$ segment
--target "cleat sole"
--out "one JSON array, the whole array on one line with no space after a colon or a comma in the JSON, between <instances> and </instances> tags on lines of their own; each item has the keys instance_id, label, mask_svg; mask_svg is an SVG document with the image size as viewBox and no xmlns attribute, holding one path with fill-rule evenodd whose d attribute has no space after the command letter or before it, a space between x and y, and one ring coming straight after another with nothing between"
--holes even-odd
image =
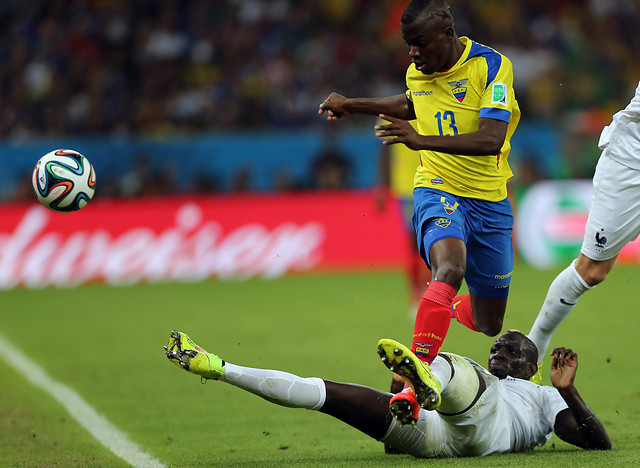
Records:
<instances>
[{"instance_id":1,"label":"cleat sole","mask_svg":"<svg viewBox=\"0 0 640 468\"><path fill-rule=\"evenodd\" d=\"M381 340L378 345L378 353L382 361L388 369L402 376L414 392L418 401L422 407L428 410L432 410L436 408L440 405L441 399L437 384L427 365L421 364L421 369L417 370L416 363L411 357L406 354L411 352L397 343L400 346L394 346L392 340ZM420 362L416 356L416 360Z\"/></svg>"}]
</instances>

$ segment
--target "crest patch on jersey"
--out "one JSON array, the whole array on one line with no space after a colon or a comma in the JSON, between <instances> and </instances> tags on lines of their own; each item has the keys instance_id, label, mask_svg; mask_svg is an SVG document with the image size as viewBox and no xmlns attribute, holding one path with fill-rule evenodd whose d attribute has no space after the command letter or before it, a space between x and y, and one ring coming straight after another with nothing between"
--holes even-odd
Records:
<instances>
[{"instance_id":1,"label":"crest patch on jersey","mask_svg":"<svg viewBox=\"0 0 640 468\"><path fill-rule=\"evenodd\" d=\"M498 82L494 82L492 85L492 99L491 103L500 105L507 106L507 86L503 83Z\"/></svg>"},{"instance_id":2,"label":"crest patch on jersey","mask_svg":"<svg viewBox=\"0 0 640 468\"><path fill-rule=\"evenodd\" d=\"M456 210L459 205L457 202L453 205L452 205L448 202L444 196L440 198L440 200L443 205L443 208L445 212L449 215L450 215Z\"/></svg>"},{"instance_id":3,"label":"crest patch on jersey","mask_svg":"<svg viewBox=\"0 0 640 468\"><path fill-rule=\"evenodd\" d=\"M453 88L451 91L453 95L459 102L463 102L466 96L467 92L467 87L464 85L468 82L468 78L466 79L449 82L447 83Z\"/></svg>"},{"instance_id":4,"label":"crest patch on jersey","mask_svg":"<svg viewBox=\"0 0 640 468\"><path fill-rule=\"evenodd\" d=\"M595 236L596 246L597 248L602 249L603 249L608 241L607 237L603 235L602 234L601 236L599 232L596 232ZM601 232L604 232L604 229L602 229Z\"/></svg>"},{"instance_id":5,"label":"crest patch on jersey","mask_svg":"<svg viewBox=\"0 0 640 468\"><path fill-rule=\"evenodd\" d=\"M450 226L451 222L451 220L446 218L439 218L435 220L435 224L440 227L444 229L445 229Z\"/></svg>"}]
</instances>

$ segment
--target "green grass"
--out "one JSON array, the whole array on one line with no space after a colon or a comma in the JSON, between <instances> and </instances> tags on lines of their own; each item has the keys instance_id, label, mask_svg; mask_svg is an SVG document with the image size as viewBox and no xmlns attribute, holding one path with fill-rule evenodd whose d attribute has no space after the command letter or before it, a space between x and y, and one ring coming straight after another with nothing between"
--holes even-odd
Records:
<instances>
[{"instance_id":1,"label":"green grass","mask_svg":"<svg viewBox=\"0 0 640 468\"><path fill-rule=\"evenodd\" d=\"M413 326L408 314L407 289L401 273L384 273L294 276L272 281L220 282L150 285L114 288L96 284L75 289L16 290L0 292L0 331L51 376L69 386L152 456L170 466L264 467L443 466L586 466L639 465L637 421L640 416L640 388L637 383L636 335L640 324L635 289L640 287L640 268L616 266L607 281L585 296L551 343L571 347L579 353L580 366L576 383L583 396L605 423L614 444L613 452L588 452L573 448L554 437L549 445L530 453L457 460L416 460L410 457L385 455L380 444L342 423L317 412L278 407L231 386L216 382L204 384L167 361L162 350L171 329L185 330L200 344L236 364L280 369L303 375L388 388L390 376L375 354L376 341L383 336L409 342ZM0 358L0 466L127 466L124 462L100 445L47 394L35 388ZM505 327L528 331L551 281L559 271L537 271L520 264L515 269ZM467 355L484 364L492 339L453 323L445 344L446 350Z\"/></svg>"}]
</instances>

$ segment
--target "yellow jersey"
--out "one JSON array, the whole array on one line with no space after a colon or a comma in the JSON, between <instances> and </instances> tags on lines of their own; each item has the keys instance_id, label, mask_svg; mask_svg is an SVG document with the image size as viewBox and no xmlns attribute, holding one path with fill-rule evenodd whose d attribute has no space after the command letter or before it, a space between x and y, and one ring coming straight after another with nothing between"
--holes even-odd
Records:
<instances>
[{"instance_id":1,"label":"yellow jersey","mask_svg":"<svg viewBox=\"0 0 640 468\"><path fill-rule=\"evenodd\" d=\"M414 187L430 187L460 196L491 201L502 201L507 195L506 184L513 175L507 161L511 146L510 141L520 119L520 112L513 88L513 72L510 60L493 49L475 42L466 37L460 37L465 49L459 60L451 69L426 75L417 70L414 64L410 65L406 74L407 90L406 95L413 105L417 119L417 131L423 135L456 135L478 131L478 118L489 118L509 122L506 137L499 155L470 156L423 150L419 151L420 163L414 177Z\"/></svg>"}]
</instances>

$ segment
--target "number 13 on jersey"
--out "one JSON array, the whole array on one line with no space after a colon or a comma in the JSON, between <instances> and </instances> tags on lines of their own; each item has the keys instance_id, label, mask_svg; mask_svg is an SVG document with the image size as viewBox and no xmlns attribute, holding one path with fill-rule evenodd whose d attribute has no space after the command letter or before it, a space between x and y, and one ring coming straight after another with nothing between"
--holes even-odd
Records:
<instances>
[{"instance_id":1,"label":"number 13 on jersey","mask_svg":"<svg viewBox=\"0 0 640 468\"><path fill-rule=\"evenodd\" d=\"M444 113L440 112L434 115L437 120L438 124L439 134L442 136L447 136L458 135L458 130L456 126L455 117L454 113L451 111L445 111ZM447 133L443 132L443 123L448 126Z\"/></svg>"}]
</instances>

